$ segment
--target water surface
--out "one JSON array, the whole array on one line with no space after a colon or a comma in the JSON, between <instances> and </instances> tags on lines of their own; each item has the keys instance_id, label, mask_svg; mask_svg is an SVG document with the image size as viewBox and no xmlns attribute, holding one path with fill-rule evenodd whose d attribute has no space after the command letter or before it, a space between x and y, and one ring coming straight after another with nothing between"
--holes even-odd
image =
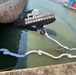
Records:
<instances>
[{"instance_id":1,"label":"water surface","mask_svg":"<svg viewBox=\"0 0 76 75\"><path fill-rule=\"evenodd\" d=\"M38 9L40 13L41 14L45 13L52 12L55 14L56 20L54 23L48 25L47 27L47 31L49 35L50 36L55 39L57 40L64 45L65 45L71 48L74 47L76 47L76 24L75 26L76 22L76 12L73 12L73 11L66 8L61 5L60 5L57 3L50 0L28 0L27 6L25 10L27 9L31 10L29 9ZM22 54L28 51L35 50L39 50L39 49L47 52L52 54L56 56L61 54L56 51L56 49L60 46L55 43L47 38L45 35L40 35L38 32L34 31L27 30L27 33L26 30L23 30L19 28L18 30L18 28L14 28L9 26L10 27L3 26L5 27L0 27L0 47L2 48L6 48L13 52L17 53ZM75 62L76 60L76 59L70 59L66 57L64 57L58 60L53 59L44 55L40 56L37 54L31 54L26 57L21 59L9 56L4 56L1 52L0 54L0 69L8 68L10 67L23 68L36 67L49 65L56 64L71 62ZM76 51L66 51L68 50L64 51L67 53L76 54ZM6 65L5 63L6 61Z\"/></svg>"}]
</instances>

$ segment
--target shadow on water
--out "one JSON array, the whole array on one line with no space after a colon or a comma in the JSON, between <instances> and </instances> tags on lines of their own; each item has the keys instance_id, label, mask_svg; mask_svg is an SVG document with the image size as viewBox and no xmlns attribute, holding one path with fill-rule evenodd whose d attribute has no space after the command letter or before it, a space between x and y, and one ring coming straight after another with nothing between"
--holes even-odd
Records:
<instances>
[{"instance_id":1,"label":"shadow on water","mask_svg":"<svg viewBox=\"0 0 76 75\"><path fill-rule=\"evenodd\" d=\"M6 24L0 24L0 48L6 48L10 50L12 52L18 53L17 52L18 48L17 48L19 37L17 39L16 37L21 35L16 33L19 33L14 31L16 31L16 29L12 29L11 27ZM17 62L17 58L7 55L8 56L3 55L3 53L0 53L0 70L6 70L14 68L14 66L15 66ZM12 63L11 64L11 62L12 62Z\"/></svg>"},{"instance_id":2,"label":"shadow on water","mask_svg":"<svg viewBox=\"0 0 76 75\"><path fill-rule=\"evenodd\" d=\"M47 33L50 35L57 36L56 32L54 30L50 29L46 29Z\"/></svg>"},{"instance_id":3,"label":"shadow on water","mask_svg":"<svg viewBox=\"0 0 76 75\"><path fill-rule=\"evenodd\" d=\"M26 4L24 9L18 20L14 21L16 22L5 24L1 24L0 22L0 48L5 48L9 50L11 51L9 52L12 52L22 54L26 53L27 45L27 35L26 31L22 30L23 29L25 28L17 28L14 26L19 25L23 25L24 23L24 19L26 16L26 12L25 14L27 3L28 0L26 0ZM4 53L0 53L0 71L3 70L9 70L15 68L26 68L27 66L27 57L25 58L20 59L18 58L7 55L8 56L4 55L2 54Z\"/></svg>"},{"instance_id":4,"label":"shadow on water","mask_svg":"<svg viewBox=\"0 0 76 75\"><path fill-rule=\"evenodd\" d=\"M19 25L20 24L24 24L24 18L22 17L20 18L16 21L12 23L6 24L0 24L0 48L5 48L9 50L11 51L9 52L19 53L17 54L22 54L26 53L27 45L27 35L26 31L22 30L24 28L17 28L13 27L17 24ZM0 70L9 70L14 68L18 69L22 68L26 68L27 66L27 57L21 59L19 58L13 57L8 55L6 56L2 54L4 53L0 53ZM23 16L23 13L20 15Z\"/></svg>"},{"instance_id":5,"label":"shadow on water","mask_svg":"<svg viewBox=\"0 0 76 75\"><path fill-rule=\"evenodd\" d=\"M55 55L58 55L54 50L59 47L59 46L54 43L51 40L51 42L43 36L37 36L31 33L32 34L29 34L25 31L23 30L28 29L30 28L26 27L28 28L21 27L23 28L14 28L14 26L19 25L23 25L24 23L24 17L27 15L23 12L20 16L20 18L16 21L10 24L0 24L0 48L6 48L10 50L12 52L22 54L26 53L26 52L29 48L30 50L33 49L41 49L47 52L51 53ZM51 59L45 56L46 55L39 57L41 56L35 55L37 54L33 55L32 54L28 57L26 57L19 59L21 58L18 58L10 56L6 56L1 53L0 54L0 68L1 70L4 69L12 67L14 68L15 67L16 69L20 69L30 67L36 67L49 65L54 64L56 64L69 62L73 61L72 62L76 60L74 59L69 59L65 57L61 59L57 60ZM48 0L42 0L42 1L41 3L41 0L28 0L29 2L28 9L37 8L41 11L39 12L48 12L44 7L45 7L50 11L54 11L55 15L56 14L56 12L59 17L60 15L58 15L58 13L60 14L61 12L59 13L58 11L60 10L59 8L57 12L57 10L54 9L58 6L53 7L51 6L55 6L50 2L52 1L48 2ZM56 32L53 30L47 29L47 31L49 35L58 36ZM41 7L42 2L45 3L43 5L43 7ZM63 39L59 39L60 42ZM48 3L48 6L45 5ZM58 25L59 25L59 23L55 24ZM24 12L26 9L25 7ZM49 6L50 8L47 7ZM31 36L31 40L30 38Z\"/></svg>"},{"instance_id":6,"label":"shadow on water","mask_svg":"<svg viewBox=\"0 0 76 75\"><path fill-rule=\"evenodd\" d=\"M21 38L19 42L19 47L18 54L22 54L26 53L27 40L27 33L23 30L21 34ZM16 68L18 69L23 68L27 68L27 57L23 57L25 58L18 58L18 63L17 61Z\"/></svg>"},{"instance_id":7,"label":"shadow on water","mask_svg":"<svg viewBox=\"0 0 76 75\"><path fill-rule=\"evenodd\" d=\"M21 30L17 28L13 28L9 26L1 26L0 29L0 48L5 48L9 50L11 51L9 52L19 53L17 54L22 54L26 53L27 38L27 36L26 32ZM23 58L21 59L7 55L8 56L3 55L3 53L0 53L0 70L9 70L13 68L26 68L27 66L27 60L26 59L28 58Z\"/></svg>"},{"instance_id":8,"label":"shadow on water","mask_svg":"<svg viewBox=\"0 0 76 75\"><path fill-rule=\"evenodd\" d=\"M21 28L14 28L13 26L19 25L23 25L24 23L24 19L23 21L25 13L23 13L18 20L10 24L0 24L0 48L6 48L10 50L12 52L18 53L21 54L25 53L27 48L26 49L27 45L27 33L26 32L21 30ZM4 69L7 70L6 68L14 67L13 68L16 66L17 69L23 68L27 67L27 56L26 58L22 58L22 59L10 56L6 56L1 53L0 54L0 70ZM47 29L47 31L49 35L53 35L56 36L56 32L55 32L52 30Z\"/></svg>"}]
</instances>

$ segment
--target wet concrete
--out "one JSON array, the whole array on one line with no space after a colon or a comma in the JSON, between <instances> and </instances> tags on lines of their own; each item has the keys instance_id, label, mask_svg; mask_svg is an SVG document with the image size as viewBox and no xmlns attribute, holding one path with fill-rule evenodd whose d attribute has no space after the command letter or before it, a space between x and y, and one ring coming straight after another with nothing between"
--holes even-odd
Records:
<instances>
[{"instance_id":1,"label":"wet concrete","mask_svg":"<svg viewBox=\"0 0 76 75\"><path fill-rule=\"evenodd\" d=\"M74 63L69 63L57 65L52 65L41 67L31 68L27 69L13 70L4 72L0 72L0 75L76 75L76 62L72 62Z\"/></svg>"}]
</instances>

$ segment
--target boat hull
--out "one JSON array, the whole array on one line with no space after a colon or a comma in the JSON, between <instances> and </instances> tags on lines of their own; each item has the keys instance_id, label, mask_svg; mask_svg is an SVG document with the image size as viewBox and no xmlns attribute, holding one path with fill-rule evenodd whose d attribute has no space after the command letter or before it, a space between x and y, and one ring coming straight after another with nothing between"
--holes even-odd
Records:
<instances>
[{"instance_id":1,"label":"boat hull","mask_svg":"<svg viewBox=\"0 0 76 75\"><path fill-rule=\"evenodd\" d=\"M24 8L26 1L27 0L9 0L5 2L0 4L0 23L10 23L18 19Z\"/></svg>"}]
</instances>

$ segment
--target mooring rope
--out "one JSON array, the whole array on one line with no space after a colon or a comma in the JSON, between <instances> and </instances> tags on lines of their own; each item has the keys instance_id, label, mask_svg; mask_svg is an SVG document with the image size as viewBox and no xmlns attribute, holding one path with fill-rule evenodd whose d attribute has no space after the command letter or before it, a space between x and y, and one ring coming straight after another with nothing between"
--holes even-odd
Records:
<instances>
[{"instance_id":1,"label":"mooring rope","mask_svg":"<svg viewBox=\"0 0 76 75\"><path fill-rule=\"evenodd\" d=\"M0 52L2 50L4 55L8 55L20 58L26 57L28 55L32 53L37 53L39 55L43 55L43 54L52 58L57 59L64 57L62 56L67 56L69 58L76 58L76 55L72 55L67 53L60 54L59 56L55 56L51 54L41 50L33 50L29 51L24 54L22 54L22 55L11 52L7 49L0 49Z\"/></svg>"},{"instance_id":2,"label":"mooring rope","mask_svg":"<svg viewBox=\"0 0 76 75\"><path fill-rule=\"evenodd\" d=\"M53 41L60 46L68 50L73 51L71 50L76 50L76 48L70 48L66 46L63 45L56 40L49 36L47 32L45 27L47 26L44 26L45 32L45 36L49 39Z\"/></svg>"},{"instance_id":3,"label":"mooring rope","mask_svg":"<svg viewBox=\"0 0 76 75\"><path fill-rule=\"evenodd\" d=\"M67 53L60 54L59 56L55 56L51 54L41 50L33 50L29 51L24 54L22 54L22 55L11 52L7 49L3 48L1 50L0 48L0 52L3 52L4 55L8 55L20 58L26 57L28 55L32 53L37 53L38 55L42 55L43 54L52 58L57 59L64 57L62 56L67 56L69 58L76 58L76 55L72 55ZM45 32L45 36L56 43L57 44L62 47L68 50L76 50L76 48L70 48L66 46L63 45L56 40L50 37L46 31L46 28L44 26Z\"/></svg>"}]
</instances>

